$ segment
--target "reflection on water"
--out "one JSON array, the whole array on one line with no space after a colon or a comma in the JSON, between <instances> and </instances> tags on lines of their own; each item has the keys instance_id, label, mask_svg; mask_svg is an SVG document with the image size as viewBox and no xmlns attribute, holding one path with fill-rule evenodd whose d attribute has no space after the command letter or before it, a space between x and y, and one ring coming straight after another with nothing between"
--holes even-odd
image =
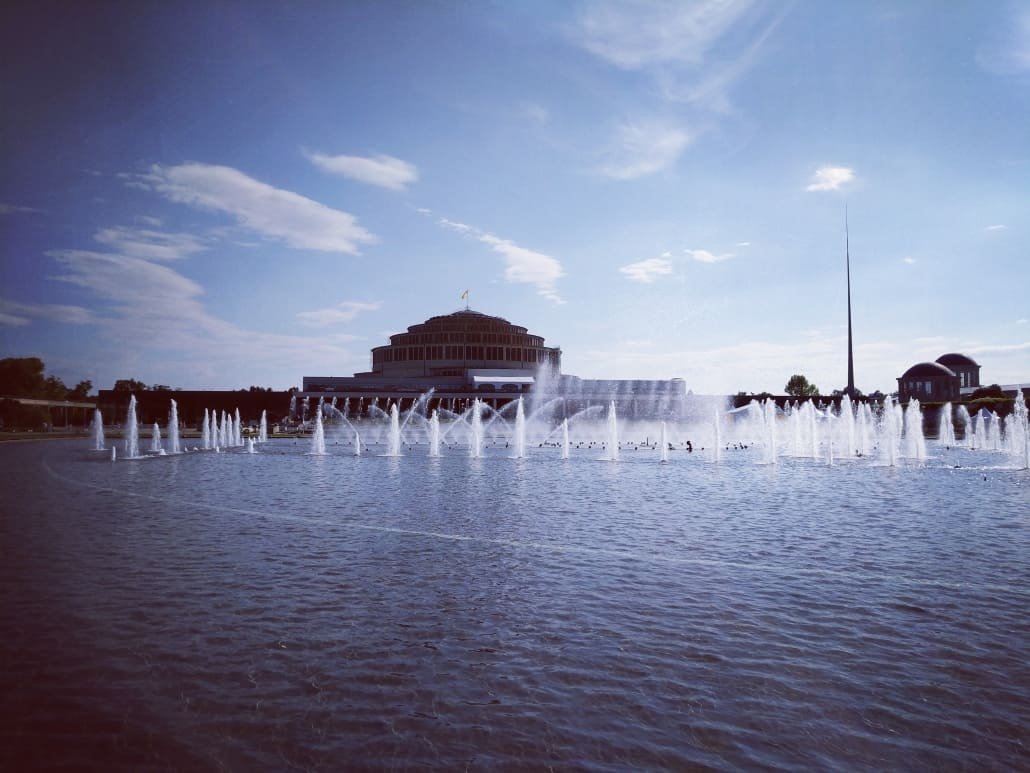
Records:
<instances>
[{"instance_id":1,"label":"reflection on water","mask_svg":"<svg viewBox=\"0 0 1030 773\"><path fill-rule=\"evenodd\" d=\"M503 448L485 447L483 459L449 446L434 460L425 446L404 448L400 458L328 444L326 457L310 457L308 443L272 442L256 453L190 454L112 464L80 442L4 445L0 453L7 480L0 531L4 682L0 765L8 770L41 763L103 768L173 767L254 769L435 766L443 769L514 767L652 768L790 766L817 768L1025 768L1029 763L1024 729L1030 706L1027 608L1030 601L1030 473L1004 468L998 458L932 447L927 463L890 468L799 459L758 466L747 451L725 453L722 464L680 452L658 465L658 451L622 452L619 463L598 462L598 451L533 449L517 461Z\"/></svg>"}]
</instances>

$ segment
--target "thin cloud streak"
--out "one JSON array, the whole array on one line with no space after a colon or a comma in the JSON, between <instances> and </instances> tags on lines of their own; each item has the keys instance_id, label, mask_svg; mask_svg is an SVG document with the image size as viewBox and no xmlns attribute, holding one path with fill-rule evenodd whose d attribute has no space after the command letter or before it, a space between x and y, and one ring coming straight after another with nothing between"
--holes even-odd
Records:
<instances>
[{"instance_id":1,"label":"thin cloud streak","mask_svg":"<svg viewBox=\"0 0 1030 773\"><path fill-rule=\"evenodd\" d=\"M94 240L121 253L147 259L160 260L178 260L206 250L208 245L192 235L185 233L169 233L146 229L119 226L99 230L94 235Z\"/></svg>"},{"instance_id":2,"label":"thin cloud streak","mask_svg":"<svg viewBox=\"0 0 1030 773\"><path fill-rule=\"evenodd\" d=\"M659 277L671 275L673 271L672 261L664 257L647 259L620 267L619 271L632 281L644 284L654 283Z\"/></svg>"},{"instance_id":3,"label":"thin cloud streak","mask_svg":"<svg viewBox=\"0 0 1030 773\"><path fill-rule=\"evenodd\" d=\"M344 301L330 308L301 312L296 315L304 324L316 327L324 327L334 324L338 324L351 321L360 314L380 309L383 305L381 301L370 302Z\"/></svg>"},{"instance_id":4,"label":"thin cloud streak","mask_svg":"<svg viewBox=\"0 0 1030 773\"><path fill-rule=\"evenodd\" d=\"M0 298L0 325L15 326L19 327L29 325L35 320L41 320L72 324L87 324L93 321L94 317L91 311L81 306L54 304L38 304L21 302L8 299Z\"/></svg>"},{"instance_id":5,"label":"thin cloud streak","mask_svg":"<svg viewBox=\"0 0 1030 773\"><path fill-rule=\"evenodd\" d=\"M555 284L564 274L561 263L552 256L523 247L509 240L501 238L470 225L440 217L437 222L442 227L464 236L473 238L490 246L492 250L504 256L506 264L505 279L511 283L527 283L535 286L539 295L556 304L566 303L557 292Z\"/></svg>"},{"instance_id":6,"label":"thin cloud streak","mask_svg":"<svg viewBox=\"0 0 1030 773\"><path fill-rule=\"evenodd\" d=\"M305 150L304 155L314 165L324 171L358 181L392 190L402 191L418 180L418 171L414 165L400 159L387 155L378 155L370 158L344 155L331 156Z\"/></svg>"}]
</instances>

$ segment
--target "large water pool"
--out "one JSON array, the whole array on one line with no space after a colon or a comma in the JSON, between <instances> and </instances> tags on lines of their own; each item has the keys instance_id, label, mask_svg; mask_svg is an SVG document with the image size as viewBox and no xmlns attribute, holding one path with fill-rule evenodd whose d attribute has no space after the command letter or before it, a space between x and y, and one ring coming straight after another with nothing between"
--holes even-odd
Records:
<instances>
[{"instance_id":1,"label":"large water pool","mask_svg":"<svg viewBox=\"0 0 1030 773\"><path fill-rule=\"evenodd\" d=\"M575 449L565 462L549 447L512 460L503 447L488 447L479 460L454 447L431 459L423 445L393 458L328 446L328 456L310 456L306 441L271 441L255 453L198 453L116 462L81 440L4 444L0 584L4 631L0 641L0 767L255 769L731 769L769 767L823 769L1030 769L1030 475L1001 454L940 448L931 442L928 461L888 467L865 461L761 460L750 450L727 450L721 461L677 450L661 465L654 450L623 451L619 462L598 461L599 452Z\"/></svg>"}]
</instances>

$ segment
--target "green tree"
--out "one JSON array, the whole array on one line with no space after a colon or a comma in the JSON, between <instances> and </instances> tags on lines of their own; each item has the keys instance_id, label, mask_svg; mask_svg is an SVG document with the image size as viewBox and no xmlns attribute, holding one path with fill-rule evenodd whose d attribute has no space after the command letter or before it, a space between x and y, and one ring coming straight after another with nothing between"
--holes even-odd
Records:
<instances>
[{"instance_id":1,"label":"green tree","mask_svg":"<svg viewBox=\"0 0 1030 773\"><path fill-rule=\"evenodd\" d=\"M148 388L146 384L135 379L120 379L115 382L113 389L115 391L143 391Z\"/></svg>"},{"instance_id":2,"label":"green tree","mask_svg":"<svg viewBox=\"0 0 1030 773\"><path fill-rule=\"evenodd\" d=\"M795 374L790 377L785 387L786 394L797 397L803 397L816 396L820 393L816 385L809 383L808 379L803 375L799 374Z\"/></svg>"},{"instance_id":3,"label":"green tree","mask_svg":"<svg viewBox=\"0 0 1030 773\"><path fill-rule=\"evenodd\" d=\"M82 400L88 397L89 393L92 388L92 382L89 380L82 380L74 388L68 391L68 400Z\"/></svg>"},{"instance_id":4,"label":"green tree","mask_svg":"<svg viewBox=\"0 0 1030 773\"><path fill-rule=\"evenodd\" d=\"M7 358L0 360L0 395L4 395L16 397L41 397L45 395L46 389L46 380L44 376L44 362L39 358L33 357L25 358Z\"/></svg>"}]
</instances>

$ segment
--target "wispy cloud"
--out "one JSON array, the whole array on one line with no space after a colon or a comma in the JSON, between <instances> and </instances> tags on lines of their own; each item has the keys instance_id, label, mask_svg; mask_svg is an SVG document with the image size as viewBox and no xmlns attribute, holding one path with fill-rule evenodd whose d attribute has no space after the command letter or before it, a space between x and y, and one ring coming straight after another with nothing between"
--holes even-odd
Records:
<instances>
[{"instance_id":1,"label":"wispy cloud","mask_svg":"<svg viewBox=\"0 0 1030 773\"><path fill-rule=\"evenodd\" d=\"M915 258L911 256L906 256L902 258L903 262L910 265L914 264L917 262L916 258Z\"/></svg>"},{"instance_id":2,"label":"wispy cloud","mask_svg":"<svg viewBox=\"0 0 1030 773\"><path fill-rule=\"evenodd\" d=\"M0 215L39 213L43 210L30 207L0 203Z\"/></svg>"},{"instance_id":3,"label":"wispy cloud","mask_svg":"<svg viewBox=\"0 0 1030 773\"><path fill-rule=\"evenodd\" d=\"M46 253L61 266L61 273L50 278L72 284L93 295L97 302L92 318L112 357L108 367L124 373L135 372L142 361L138 352L159 353L161 366L172 375L155 374L149 378L173 378L175 372L188 372L198 388L227 388L226 374L245 372L274 364L277 370L294 369L300 373L314 361L341 361L351 354L330 340L245 329L211 314L202 303L203 287L164 264L126 255L78 250L57 250ZM145 361L154 370L154 361Z\"/></svg>"},{"instance_id":4,"label":"wispy cloud","mask_svg":"<svg viewBox=\"0 0 1030 773\"><path fill-rule=\"evenodd\" d=\"M654 79L660 93L669 101L694 104L721 114L730 110L729 91L736 82L754 67L766 39L778 25L785 9L768 22L761 5L749 0L700 0L696 2L664 2L660 0L635 0L630 2L602 1L586 5L569 34L577 44L612 65L624 70L645 72Z\"/></svg>"},{"instance_id":5,"label":"wispy cloud","mask_svg":"<svg viewBox=\"0 0 1030 773\"><path fill-rule=\"evenodd\" d=\"M658 122L624 123L617 128L605 155L606 159L598 170L603 175L620 180L631 180L661 171L675 164L692 139L682 127Z\"/></svg>"},{"instance_id":6,"label":"wispy cloud","mask_svg":"<svg viewBox=\"0 0 1030 773\"><path fill-rule=\"evenodd\" d=\"M853 181L855 177L853 168L825 165L816 170L806 187L806 191L831 191L838 190L843 186Z\"/></svg>"},{"instance_id":7,"label":"wispy cloud","mask_svg":"<svg viewBox=\"0 0 1030 773\"><path fill-rule=\"evenodd\" d=\"M331 208L294 192L273 187L230 167L197 163L169 167L154 165L149 174L130 178L128 183L159 193L171 201L234 216L242 226L267 238L275 239L295 248L357 254L361 243L374 243L378 239L358 224L356 218L349 213Z\"/></svg>"},{"instance_id":8,"label":"wispy cloud","mask_svg":"<svg viewBox=\"0 0 1030 773\"><path fill-rule=\"evenodd\" d=\"M687 249L683 251L695 261L706 263L717 263L735 257L733 253L716 254L704 249Z\"/></svg>"},{"instance_id":9,"label":"wispy cloud","mask_svg":"<svg viewBox=\"0 0 1030 773\"><path fill-rule=\"evenodd\" d=\"M305 324L317 327L322 327L351 321L361 313L378 310L382 305L381 301L370 302L344 301L332 307L311 311L299 312L296 316Z\"/></svg>"},{"instance_id":10,"label":"wispy cloud","mask_svg":"<svg viewBox=\"0 0 1030 773\"><path fill-rule=\"evenodd\" d=\"M438 224L447 229L475 239L490 246L492 250L502 255L506 259L505 280L514 283L526 283L534 285L541 296L557 304L561 304L565 302L557 292L556 283L564 274L561 264L557 259L549 255L523 247L509 240L501 238L470 225L440 217Z\"/></svg>"},{"instance_id":11,"label":"wispy cloud","mask_svg":"<svg viewBox=\"0 0 1030 773\"><path fill-rule=\"evenodd\" d=\"M20 302L8 299L0 298L0 325L13 326L27 326L35 319L74 324L85 324L93 321L93 314L87 309L79 306L52 304L37 304Z\"/></svg>"},{"instance_id":12,"label":"wispy cloud","mask_svg":"<svg viewBox=\"0 0 1030 773\"><path fill-rule=\"evenodd\" d=\"M185 233L169 233L152 230L118 226L99 230L93 237L96 241L119 252L137 257L156 260L174 260L184 258L207 249L207 245L192 235Z\"/></svg>"},{"instance_id":13,"label":"wispy cloud","mask_svg":"<svg viewBox=\"0 0 1030 773\"><path fill-rule=\"evenodd\" d=\"M378 155L370 158L344 155L330 156L321 153L304 150L304 155L316 166L324 171L369 184L393 190L404 190L418 179L418 173L415 166L400 159L387 155Z\"/></svg>"},{"instance_id":14,"label":"wispy cloud","mask_svg":"<svg viewBox=\"0 0 1030 773\"><path fill-rule=\"evenodd\" d=\"M673 274L673 265L671 260L665 257L647 259L620 267L619 271L625 275L629 280L646 284L654 283L658 278Z\"/></svg>"},{"instance_id":15,"label":"wispy cloud","mask_svg":"<svg viewBox=\"0 0 1030 773\"><path fill-rule=\"evenodd\" d=\"M598 2L587 5L577 19L578 23L573 35L579 44L588 51L618 67L631 70L668 63L700 65L715 43L753 4L748 0L706 0L691 3L638 0L634 2Z\"/></svg>"},{"instance_id":16,"label":"wispy cloud","mask_svg":"<svg viewBox=\"0 0 1030 773\"><path fill-rule=\"evenodd\" d=\"M985 230L990 231L997 231L1006 229L1006 225L1002 224L993 224L995 225L990 225L985 228Z\"/></svg>"},{"instance_id":17,"label":"wispy cloud","mask_svg":"<svg viewBox=\"0 0 1030 773\"><path fill-rule=\"evenodd\" d=\"M976 58L981 67L993 73L1001 75L1015 75L1030 71L1030 10L1023 4L1015 5L993 38L979 48Z\"/></svg>"}]
</instances>

